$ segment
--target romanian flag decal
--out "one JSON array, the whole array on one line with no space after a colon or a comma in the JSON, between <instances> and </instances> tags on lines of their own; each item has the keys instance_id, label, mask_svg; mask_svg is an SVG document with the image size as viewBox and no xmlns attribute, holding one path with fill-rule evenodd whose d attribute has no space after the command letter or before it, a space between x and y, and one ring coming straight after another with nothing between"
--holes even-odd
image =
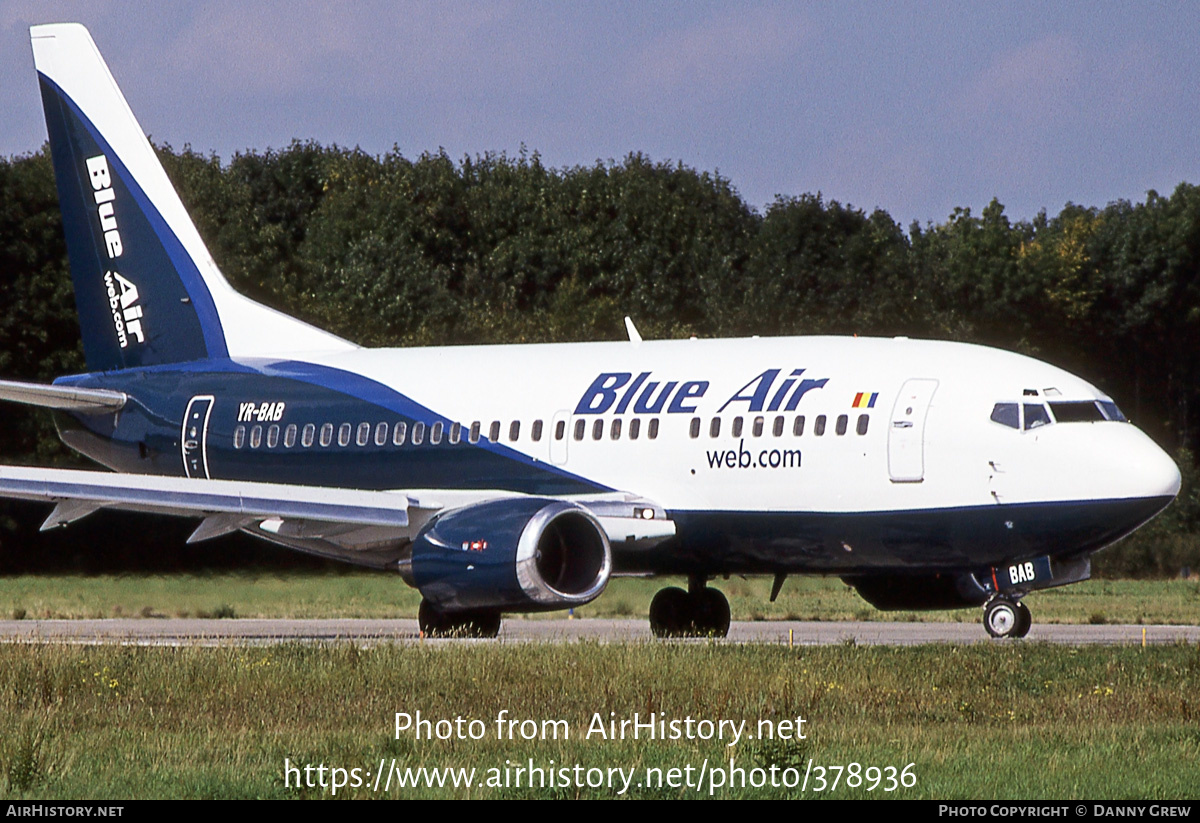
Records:
<instances>
[{"instance_id":1,"label":"romanian flag decal","mask_svg":"<svg viewBox=\"0 0 1200 823\"><path fill-rule=\"evenodd\" d=\"M852 403L852 408L873 408L878 397L878 392L862 392L857 393Z\"/></svg>"}]
</instances>

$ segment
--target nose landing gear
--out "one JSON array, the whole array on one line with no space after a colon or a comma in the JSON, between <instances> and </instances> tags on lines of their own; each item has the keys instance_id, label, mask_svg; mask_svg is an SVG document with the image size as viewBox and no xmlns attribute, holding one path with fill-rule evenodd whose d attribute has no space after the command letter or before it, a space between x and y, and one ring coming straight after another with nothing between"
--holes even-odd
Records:
<instances>
[{"instance_id":1,"label":"nose landing gear","mask_svg":"<svg viewBox=\"0 0 1200 823\"><path fill-rule=\"evenodd\" d=\"M1007 595L996 595L985 604L983 616L984 627L992 637L1001 638L1010 637L1017 638L1026 637L1032 622L1030 610L1021 602Z\"/></svg>"}]
</instances>

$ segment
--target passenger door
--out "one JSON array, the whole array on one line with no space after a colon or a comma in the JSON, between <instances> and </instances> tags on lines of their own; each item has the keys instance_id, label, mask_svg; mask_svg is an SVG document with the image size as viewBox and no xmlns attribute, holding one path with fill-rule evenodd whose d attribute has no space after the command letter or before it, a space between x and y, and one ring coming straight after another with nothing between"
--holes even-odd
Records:
<instances>
[{"instance_id":1,"label":"passenger door","mask_svg":"<svg viewBox=\"0 0 1200 823\"><path fill-rule=\"evenodd\" d=\"M916 378L905 381L892 409L888 437L888 468L891 482L921 482L924 478L923 444L927 413L938 384L937 379Z\"/></svg>"},{"instance_id":2,"label":"passenger door","mask_svg":"<svg viewBox=\"0 0 1200 823\"><path fill-rule=\"evenodd\" d=\"M200 478L209 479L207 455L207 430L214 400L212 395L194 396L189 403L184 416L181 435L181 448L185 475L190 478Z\"/></svg>"}]
</instances>

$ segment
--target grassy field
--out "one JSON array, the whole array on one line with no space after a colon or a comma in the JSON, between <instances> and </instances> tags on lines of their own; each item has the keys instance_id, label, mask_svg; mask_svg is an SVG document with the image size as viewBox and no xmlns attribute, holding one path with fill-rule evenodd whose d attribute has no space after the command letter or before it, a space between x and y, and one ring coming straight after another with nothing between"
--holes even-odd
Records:
<instances>
[{"instance_id":1,"label":"grassy field","mask_svg":"<svg viewBox=\"0 0 1200 823\"><path fill-rule=\"evenodd\" d=\"M0 648L0 789L7 798L165 798L331 797L331 788L297 788L305 765L342 768L349 784L357 767L362 787L341 786L336 797L612 797L624 785L582 786L533 787L511 785L516 764L573 769L633 770L626 796L646 797L889 797L950 799L1111 798L1194 798L1200 795L1195 766L1200 754L1200 648L1185 646L1068 649L1032 644L892 648L851 646L795 649L694 644L519 646L466 643L439 647L130 648L8 645ZM593 717L627 719L634 714L742 722L752 734L760 722L805 719L803 740L622 740L584 737ZM780 781L819 766L891 767L911 777L910 786L846 787L845 777L819 793L815 769L803 794L798 788L711 787L714 765L727 767L731 757L748 782L775 765ZM390 768L474 768L479 783L494 769L501 786L372 790L381 758ZM431 720L480 719L481 739L417 740L411 732L394 733L396 711ZM499 740L494 719L503 710L514 720L563 720L570 739ZM678 768L680 786L659 786L646 770ZM694 784L706 759L709 779L698 789L686 785L688 767ZM285 786L284 759L298 769Z\"/></svg>"},{"instance_id":2,"label":"grassy field","mask_svg":"<svg viewBox=\"0 0 1200 823\"><path fill-rule=\"evenodd\" d=\"M1200 797L1194 766L1200 753L1200 647L1182 645L1142 648L1065 648L1026 643L894 648L844 646L795 649L659 643L546 646L463 642L446 646L310 646L167 648L0 645L0 793L9 798L332 797L333 768L341 769L338 797L687 797L1160 798ZM209 616L266 617L411 617L420 598L393 576L355 573L277 575L18 577L0 579L0 614L6 617ZM1200 623L1200 584L1194 581L1093 581L1029 597L1036 619L1043 622ZM836 579L789 579L777 604L768 603L769 581L721 580L737 619L853 619L978 620L977 610L912 614L877 612ZM653 713L660 718L744 722L743 734L755 734L759 721L805 720L805 740L649 740L585 738L593 716L620 721ZM579 616L641 616L663 581L620 580ZM475 769L473 787L373 788L382 760L386 769ZM480 719L481 739L419 740L394 732L395 712L420 713L426 720ZM565 721L570 739L499 740L494 721L502 710L513 720ZM557 770L556 785L516 785L516 767L531 763L545 773ZM838 767L857 762L862 784L848 787ZM778 782L808 777L807 791L769 783L772 767ZM285 761L296 770L285 784Z\"/></svg>"},{"instance_id":3,"label":"grassy field","mask_svg":"<svg viewBox=\"0 0 1200 823\"><path fill-rule=\"evenodd\" d=\"M0 618L192 617L414 617L421 597L394 575L378 573L276 575L140 576L21 576L0 578ZM1200 580L1136 581L1093 580L1076 585L1035 593L1026 600L1038 623L1200 624ZM881 620L978 622L979 609L938 612L878 612L836 578L789 578L776 603L769 603L770 580L736 578L713 583L728 595L735 620ZM577 616L645 617L651 597L660 588L680 581L615 579L601 598L576 612Z\"/></svg>"}]
</instances>

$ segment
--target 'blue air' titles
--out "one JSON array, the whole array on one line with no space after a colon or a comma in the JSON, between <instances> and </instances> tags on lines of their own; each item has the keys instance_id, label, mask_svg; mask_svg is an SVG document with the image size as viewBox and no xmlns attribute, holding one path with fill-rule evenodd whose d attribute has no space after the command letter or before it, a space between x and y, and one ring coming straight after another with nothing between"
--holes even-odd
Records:
<instances>
[{"instance_id":1,"label":"'blue air' titles","mask_svg":"<svg viewBox=\"0 0 1200 823\"><path fill-rule=\"evenodd\" d=\"M631 372L601 373L586 390L576 407L574 414L624 414L632 408L634 414L696 413L696 401L705 396L710 386L710 381L650 381L651 372L642 372L635 377ZM745 412L777 411L794 411L807 391L824 387L829 379L800 379L805 369L795 369L775 386L782 369L767 369L742 387L718 409L718 414L735 403L746 403Z\"/></svg>"},{"instance_id":2,"label":"'blue air' titles","mask_svg":"<svg viewBox=\"0 0 1200 823\"><path fill-rule=\"evenodd\" d=\"M138 303L139 295L137 286L117 272L110 270L105 273L104 282L115 330L120 348L127 348L131 336L139 343L145 343L145 334L142 327L143 309ZM117 223L114 206L115 194L106 157L102 154L84 160L97 207L97 214L104 240L104 247L110 259L117 259L124 251Z\"/></svg>"},{"instance_id":3,"label":"'blue air' titles","mask_svg":"<svg viewBox=\"0 0 1200 823\"><path fill-rule=\"evenodd\" d=\"M115 259L122 254L123 249L114 211L115 192L112 187L108 164L105 155L98 155L85 160L88 171L100 223L104 236L105 248L110 259Z\"/></svg>"},{"instance_id":4,"label":"'blue air' titles","mask_svg":"<svg viewBox=\"0 0 1200 823\"><path fill-rule=\"evenodd\" d=\"M142 307L135 304L139 298L138 287L116 272L107 271L104 280L108 299L119 344L122 349L127 348L130 334L140 343L145 343L145 338L141 323L143 312Z\"/></svg>"}]
</instances>

